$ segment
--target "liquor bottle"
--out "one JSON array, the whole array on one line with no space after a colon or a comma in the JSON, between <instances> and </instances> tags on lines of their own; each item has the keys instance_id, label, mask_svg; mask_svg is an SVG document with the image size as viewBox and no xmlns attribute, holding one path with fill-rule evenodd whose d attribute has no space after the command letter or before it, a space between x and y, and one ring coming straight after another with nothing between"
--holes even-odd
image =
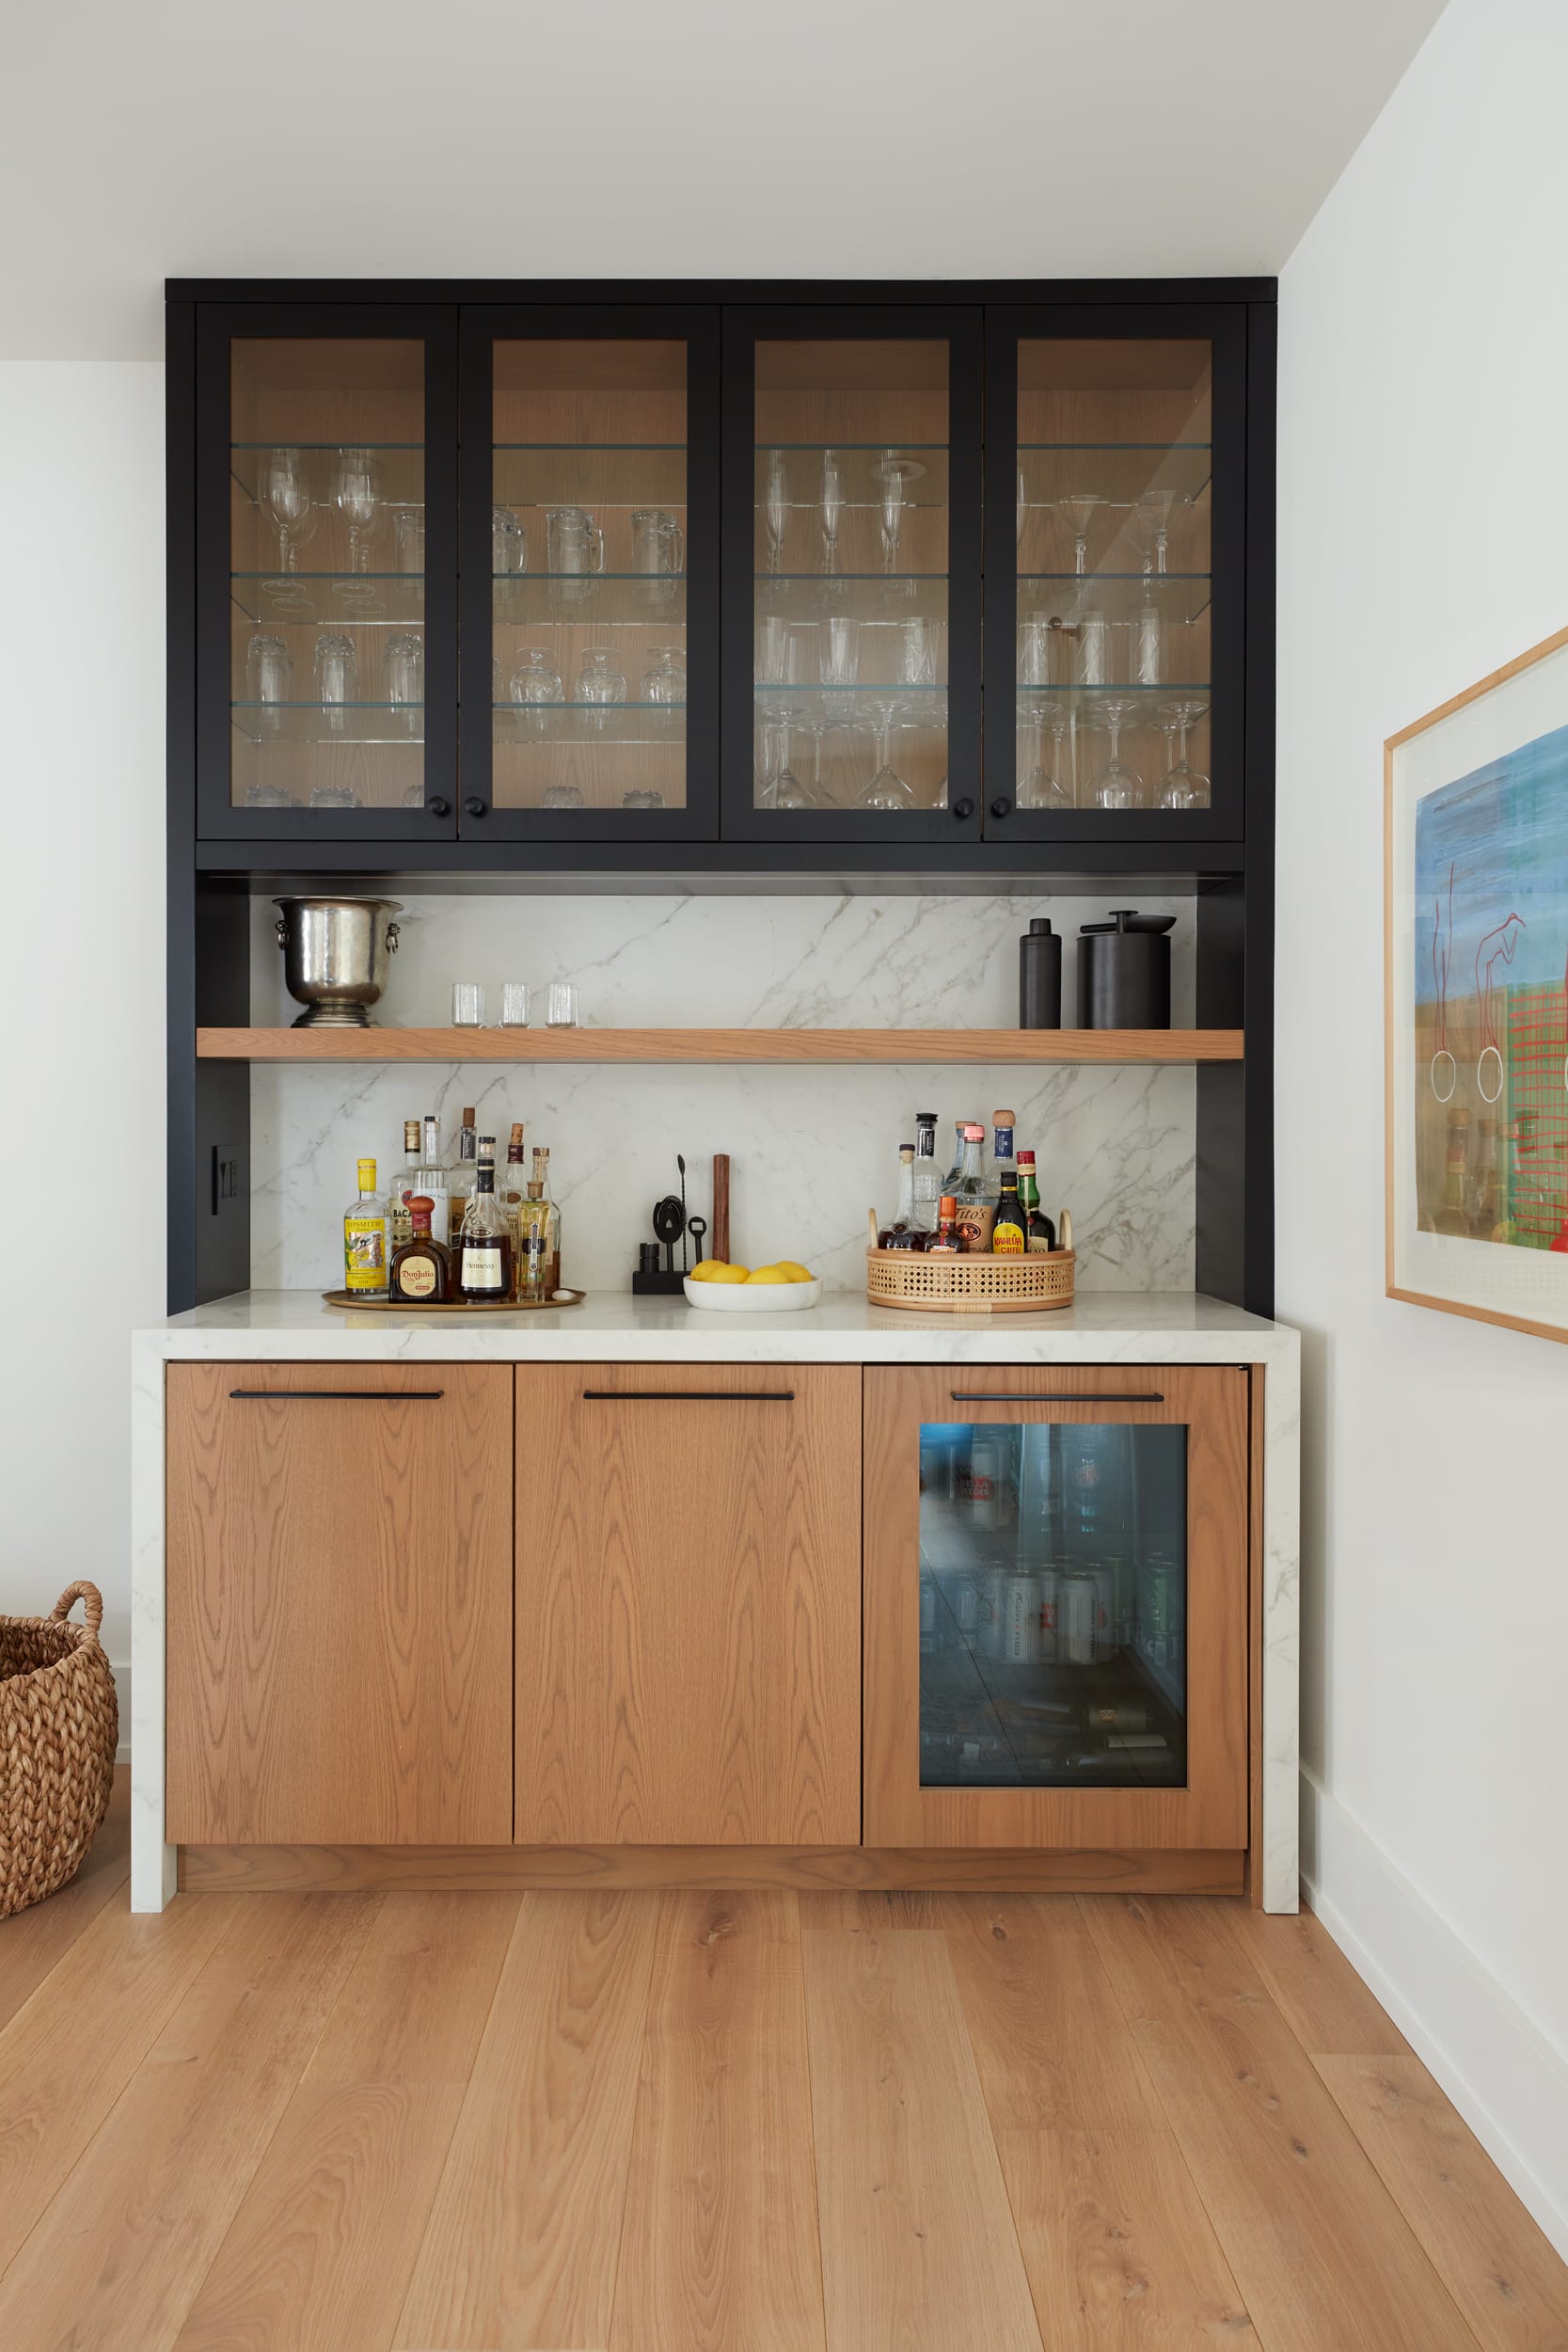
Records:
<instances>
[{"instance_id":1,"label":"liquor bottle","mask_svg":"<svg viewBox=\"0 0 1568 2352\"><path fill-rule=\"evenodd\" d=\"M432 1237L433 1199L428 1195L413 1194L408 1202L412 1237L393 1252L390 1273L390 1290L393 1299L430 1304L446 1303L450 1297L451 1263L448 1250Z\"/></svg>"},{"instance_id":2,"label":"liquor bottle","mask_svg":"<svg viewBox=\"0 0 1568 2352\"><path fill-rule=\"evenodd\" d=\"M512 1295L512 1238L506 1216L495 1194L494 1136L476 1137L475 1187L467 1201L461 1229L457 1286L458 1295L466 1304L509 1300Z\"/></svg>"},{"instance_id":3,"label":"liquor bottle","mask_svg":"<svg viewBox=\"0 0 1568 2352\"><path fill-rule=\"evenodd\" d=\"M1027 1220L1027 1247L1030 1253L1048 1254L1056 1248L1056 1231L1053 1221L1040 1208L1036 1171L1036 1153L1030 1150L1021 1150L1018 1154L1018 1170L1020 1200Z\"/></svg>"},{"instance_id":4,"label":"liquor bottle","mask_svg":"<svg viewBox=\"0 0 1568 2352\"><path fill-rule=\"evenodd\" d=\"M345 1291L360 1296L384 1299L388 1296L388 1221L387 1206L377 1190L375 1159L363 1157L357 1161L357 1197L343 1213Z\"/></svg>"},{"instance_id":5,"label":"liquor bottle","mask_svg":"<svg viewBox=\"0 0 1568 2352\"><path fill-rule=\"evenodd\" d=\"M957 1200L952 1194L942 1194L939 1200L937 1232L927 1245L927 1254L956 1255L962 1253L957 1224Z\"/></svg>"},{"instance_id":6,"label":"liquor bottle","mask_svg":"<svg viewBox=\"0 0 1568 2352\"><path fill-rule=\"evenodd\" d=\"M441 1157L440 1124L438 1114L426 1114L422 1120L421 1162L416 1172L415 1189L432 1200L431 1232L433 1239L450 1249L454 1238L454 1231L451 1224L448 1169Z\"/></svg>"},{"instance_id":7,"label":"liquor bottle","mask_svg":"<svg viewBox=\"0 0 1568 2352\"><path fill-rule=\"evenodd\" d=\"M942 1188L936 1166L935 1150L937 1113L916 1113L917 1136L913 1184L913 1225L923 1234L934 1234L937 1226L938 1209Z\"/></svg>"},{"instance_id":8,"label":"liquor bottle","mask_svg":"<svg viewBox=\"0 0 1568 2352\"><path fill-rule=\"evenodd\" d=\"M1016 1162L1014 1152L1014 1134L1017 1115L1010 1109L998 1109L992 1113L994 1147L987 1171L992 1189L993 1199L999 1199L1004 1173L1016 1173Z\"/></svg>"},{"instance_id":9,"label":"liquor bottle","mask_svg":"<svg viewBox=\"0 0 1568 2352\"><path fill-rule=\"evenodd\" d=\"M512 1122L505 1171L499 1178L498 1194L513 1232L515 1269L518 1266L522 1248L520 1212L526 1199L527 1182L524 1168L523 1121Z\"/></svg>"},{"instance_id":10,"label":"liquor bottle","mask_svg":"<svg viewBox=\"0 0 1568 2352\"><path fill-rule=\"evenodd\" d=\"M965 1127L960 1172L956 1182L947 1188L956 1200L956 1221L962 1248L966 1254L988 1254L997 1204L983 1165L985 1130L974 1121Z\"/></svg>"},{"instance_id":11,"label":"liquor bottle","mask_svg":"<svg viewBox=\"0 0 1568 2352\"><path fill-rule=\"evenodd\" d=\"M1026 1254L1028 1248L1027 1216L1022 1206L1017 1168L1006 1167L1000 1178L1000 1192L991 1232L990 1248L993 1254L1005 1255Z\"/></svg>"},{"instance_id":12,"label":"liquor bottle","mask_svg":"<svg viewBox=\"0 0 1568 2352\"><path fill-rule=\"evenodd\" d=\"M519 1230L519 1256L515 1276L517 1298L532 1305L543 1304L552 1294L548 1275L547 1241L548 1228L542 1185L530 1179L523 1205L524 1214ZM536 1208L539 1214L527 1214Z\"/></svg>"},{"instance_id":13,"label":"liquor bottle","mask_svg":"<svg viewBox=\"0 0 1568 2352\"><path fill-rule=\"evenodd\" d=\"M915 1146L906 1144L900 1147L899 1157L900 1163L896 1204L892 1221L879 1232L878 1246L879 1249L918 1250L925 1248L926 1236L913 1224L914 1211L913 1176Z\"/></svg>"},{"instance_id":14,"label":"liquor bottle","mask_svg":"<svg viewBox=\"0 0 1568 2352\"><path fill-rule=\"evenodd\" d=\"M549 1297L561 1283L561 1222L559 1210L548 1196L548 1147L535 1147L532 1155L532 1175L517 1212L519 1263L516 1276L518 1295L522 1296L532 1233L537 1231L542 1237L538 1246L544 1270L545 1295Z\"/></svg>"},{"instance_id":15,"label":"liquor bottle","mask_svg":"<svg viewBox=\"0 0 1568 2352\"><path fill-rule=\"evenodd\" d=\"M420 1161L421 1122L417 1119L404 1121L404 1164L391 1184L388 1203L390 1247L394 1253L411 1238L412 1227L408 1204L410 1197L418 1187L417 1181Z\"/></svg>"},{"instance_id":16,"label":"liquor bottle","mask_svg":"<svg viewBox=\"0 0 1568 2352\"><path fill-rule=\"evenodd\" d=\"M466 1106L458 1136L456 1151L447 1171L447 1186L449 1197L450 1232L454 1249L461 1233L464 1214L475 1188L476 1156L475 1108Z\"/></svg>"},{"instance_id":17,"label":"liquor bottle","mask_svg":"<svg viewBox=\"0 0 1568 2352\"><path fill-rule=\"evenodd\" d=\"M955 1121L955 1151L953 1163L941 1184L941 1193L955 1194L963 1168L964 1140L968 1127L974 1122L965 1119L959 1119Z\"/></svg>"}]
</instances>

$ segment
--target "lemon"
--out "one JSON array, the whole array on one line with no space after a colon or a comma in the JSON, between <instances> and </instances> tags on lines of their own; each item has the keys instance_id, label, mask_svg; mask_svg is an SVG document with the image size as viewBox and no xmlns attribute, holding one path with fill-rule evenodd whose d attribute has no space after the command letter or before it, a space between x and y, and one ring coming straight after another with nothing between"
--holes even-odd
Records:
<instances>
[{"instance_id":1,"label":"lemon","mask_svg":"<svg viewBox=\"0 0 1568 2352\"><path fill-rule=\"evenodd\" d=\"M705 1279L711 1282L732 1284L744 1282L751 1279L749 1269L743 1266L717 1261L707 1262L709 1269Z\"/></svg>"},{"instance_id":2,"label":"lemon","mask_svg":"<svg viewBox=\"0 0 1568 2352\"><path fill-rule=\"evenodd\" d=\"M752 1284L786 1284L793 1279L779 1266L770 1264L754 1270L746 1278Z\"/></svg>"},{"instance_id":3,"label":"lemon","mask_svg":"<svg viewBox=\"0 0 1568 2352\"><path fill-rule=\"evenodd\" d=\"M816 1279L810 1270L798 1262L790 1260L781 1260L776 1263L778 1271L792 1282L801 1282L810 1281Z\"/></svg>"},{"instance_id":4,"label":"lemon","mask_svg":"<svg viewBox=\"0 0 1568 2352\"><path fill-rule=\"evenodd\" d=\"M704 1259L692 1268L689 1279L699 1281L706 1281L721 1278L726 1271L724 1262Z\"/></svg>"}]
</instances>

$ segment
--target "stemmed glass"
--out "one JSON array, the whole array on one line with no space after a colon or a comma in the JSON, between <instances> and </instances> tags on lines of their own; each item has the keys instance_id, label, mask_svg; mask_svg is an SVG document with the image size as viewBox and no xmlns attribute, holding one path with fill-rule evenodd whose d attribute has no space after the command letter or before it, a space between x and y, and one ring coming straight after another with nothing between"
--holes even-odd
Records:
<instances>
[{"instance_id":1,"label":"stemmed glass","mask_svg":"<svg viewBox=\"0 0 1568 2352\"><path fill-rule=\"evenodd\" d=\"M371 450L361 447L345 447L339 449L333 501L348 526L350 537L350 572L362 575L368 568L368 543L377 522L382 506L379 469Z\"/></svg>"},{"instance_id":2,"label":"stemmed glass","mask_svg":"<svg viewBox=\"0 0 1568 2352\"><path fill-rule=\"evenodd\" d=\"M608 648L592 648L585 651L581 667L574 687L574 699L577 703L594 707L594 723L601 731L606 724L606 708L625 702L626 698L626 679L614 665L612 652Z\"/></svg>"},{"instance_id":3,"label":"stemmed glass","mask_svg":"<svg viewBox=\"0 0 1568 2352\"><path fill-rule=\"evenodd\" d=\"M1019 787L1018 805L1024 809L1051 811L1073 807L1072 790L1062 780L1062 748L1066 733L1066 715L1058 708L1051 712L1052 756L1048 764L1044 755L1045 711L1037 705L1029 714L1034 751L1034 762Z\"/></svg>"},{"instance_id":4,"label":"stemmed glass","mask_svg":"<svg viewBox=\"0 0 1568 2352\"><path fill-rule=\"evenodd\" d=\"M768 548L768 569L770 576L778 575L781 564L788 515L787 483L782 450L772 449L768 453L764 503L764 518Z\"/></svg>"},{"instance_id":5,"label":"stemmed glass","mask_svg":"<svg viewBox=\"0 0 1568 2352\"><path fill-rule=\"evenodd\" d=\"M1066 496L1058 501L1074 535L1074 574L1082 578L1087 574L1087 536L1094 516L1099 507L1106 502L1100 493L1085 492Z\"/></svg>"},{"instance_id":6,"label":"stemmed glass","mask_svg":"<svg viewBox=\"0 0 1568 2352\"><path fill-rule=\"evenodd\" d=\"M1156 793L1156 804L1162 808L1184 811L1211 805L1211 778L1190 766L1187 741L1188 730L1203 714L1206 706L1200 703L1180 702L1169 706L1164 715L1177 731L1179 747L1177 759L1162 780Z\"/></svg>"},{"instance_id":7,"label":"stemmed glass","mask_svg":"<svg viewBox=\"0 0 1568 2352\"><path fill-rule=\"evenodd\" d=\"M1094 780L1090 788L1090 804L1101 809L1115 810L1142 806L1143 787L1141 780L1133 770L1121 760L1119 754L1119 732L1129 714L1129 707L1117 698L1103 704L1102 714L1110 740L1110 759Z\"/></svg>"},{"instance_id":8,"label":"stemmed glass","mask_svg":"<svg viewBox=\"0 0 1568 2352\"><path fill-rule=\"evenodd\" d=\"M1141 493L1134 506L1132 519L1134 540L1142 554L1144 576L1164 576L1167 571L1168 529L1171 512L1178 500L1175 490L1151 485Z\"/></svg>"},{"instance_id":9,"label":"stemmed glass","mask_svg":"<svg viewBox=\"0 0 1568 2352\"><path fill-rule=\"evenodd\" d=\"M875 774L858 797L855 805L865 810L895 811L914 807L915 796L910 786L897 774L891 762L889 745L890 730L902 707L897 697L874 698L869 705L873 716L878 765Z\"/></svg>"},{"instance_id":10,"label":"stemmed glass","mask_svg":"<svg viewBox=\"0 0 1568 2352\"><path fill-rule=\"evenodd\" d=\"M831 576L837 570L838 536L845 501L842 477L837 454L831 447L823 451L822 474L819 511L824 550L823 571Z\"/></svg>"},{"instance_id":11,"label":"stemmed glass","mask_svg":"<svg viewBox=\"0 0 1568 2352\"><path fill-rule=\"evenodd\" d=\"M546 724L541 707L560 704L564 699L562 676L545 648L534 646L522 649L511 674L508 690L512 703L539 713L537 723L542 729Z\"/></svg>"},{"instance_id":12,"label":"stemmed glass","mask_svg":"<svg viewBox=\"0 0 1568 2352\"><path fill-rule=\"evenodd\" d=\"M264 455L258 483L258 501L278 536L278 569L286 574L294 568L294 548L314 528L315 511L298 448L275 447Z\"/></svg>"}]
</instances>

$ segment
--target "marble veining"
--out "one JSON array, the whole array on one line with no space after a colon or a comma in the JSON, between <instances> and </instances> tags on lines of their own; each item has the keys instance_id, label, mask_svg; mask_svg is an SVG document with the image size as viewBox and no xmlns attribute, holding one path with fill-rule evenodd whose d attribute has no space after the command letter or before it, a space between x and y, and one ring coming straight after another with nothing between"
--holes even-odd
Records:
<instances>
[{"instance_id":1,"label":"marble veining","mask_svg":"<svg viewBox=\"0 0 1568 2352\"><path fill-rule=\"evenodd\" d=\"M326 1308L313 1290L243 1293L136 1332L133 1342L133 1908L158 1911L174 1892L175 1850L164 1841L164 1371L168 1360L510 1361L795 1361L1002 1363L1259 1363L1264 1367L1262 1875L1265 1908L1291 1912L1297 1905L1299 1436L1299 1338L1294 1331L1187 1290L1140 1295L1106 1291L1081 1295L1071 1309L1034 1318L912 1315L868 1306L863 1292L826 1292L819 1306L803 1313L728 1316L604 1292L578 1308L546 1315L442 1317L431 1323Z\"/></svg>"},{"instance_id":2,"label":"marble veining","mask_svg":"<svg viewBox=\"0 0 1568 2352\"><path fill-rule=\"evenodd\" d=\"M1194 1279L1196 1079L1192 1068L959 1068L913 1064L887 1067L313 1067L257 1064L252 1073L252 1280L258 1287L325 1285L337 1279L341 1217L359 1154L373 1152L384 1173L400 1163L403 1120L436 1109L449 1143L467 1104L503 1145L512 1120L525 1121L527 1144L548 1143L572 1279L626 1288L656 1195L677 1185L676 1152L688 1157L689 1205L707 1216L710 1154L729 1151L734 1173L732 1255L754 1263L784 1253L804 1260L832 1285L857 1285L867 1206L891 1210L898 1143L912 1138L914 1110L936 1109L942 1168L952 1160L955 1120L1014 1108L1020 1141L1036 1147L1046 1206L1072 1208L1081 1288L1140 1291L1190 1286ZM575 979L587 1026L1011 1026L1017 1022L1017 941L1032 914L1046 911L1065 936L1065 1009L1074 1009L1077 927L1106 913L1101 899L1020 897L541 897L410 898L383 1013L392 1025L445 1024L453 977L484 981L495 1016L502 979ZM297 1009L284 992L270 900L255 901L253 1020L285 1025ZM1139 896L1141 909L1173 914L1173 1020L1194 1017L1194 901Z\"/></svg>"}]
</instances>

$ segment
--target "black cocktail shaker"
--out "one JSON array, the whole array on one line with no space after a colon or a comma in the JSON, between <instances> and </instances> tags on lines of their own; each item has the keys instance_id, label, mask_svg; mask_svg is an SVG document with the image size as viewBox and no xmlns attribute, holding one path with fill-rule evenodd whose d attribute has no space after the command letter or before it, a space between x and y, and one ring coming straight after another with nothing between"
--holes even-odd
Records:
<instances>
[{"instance_id":1,"label":"black cocktail shaker","mask_svg":"<svg viewBox=\"0 0 1568 2352\"><path fill-rule=\"evenodd\" d=\"M1078 951L1079 1025L1085 1029L1168 1028L1170 1024L1171 932L1176 917L1141 915L1131 910L1117 910L1104 922L1083 926Z\"/></svg>"},{"instance_id":2,"label":"black cocktail shaker","mask_svg":"<svg viewBox=\"0 0 1568 2352\"><path fill-rule=\"evenodd\" d=\"M1028 932L1020 938L1020 1028L1026 1029L1060 1028L1061 1021L1062 938L1053 932L1050 919L1032 917Z\"/></svg>"}]
</instances>

